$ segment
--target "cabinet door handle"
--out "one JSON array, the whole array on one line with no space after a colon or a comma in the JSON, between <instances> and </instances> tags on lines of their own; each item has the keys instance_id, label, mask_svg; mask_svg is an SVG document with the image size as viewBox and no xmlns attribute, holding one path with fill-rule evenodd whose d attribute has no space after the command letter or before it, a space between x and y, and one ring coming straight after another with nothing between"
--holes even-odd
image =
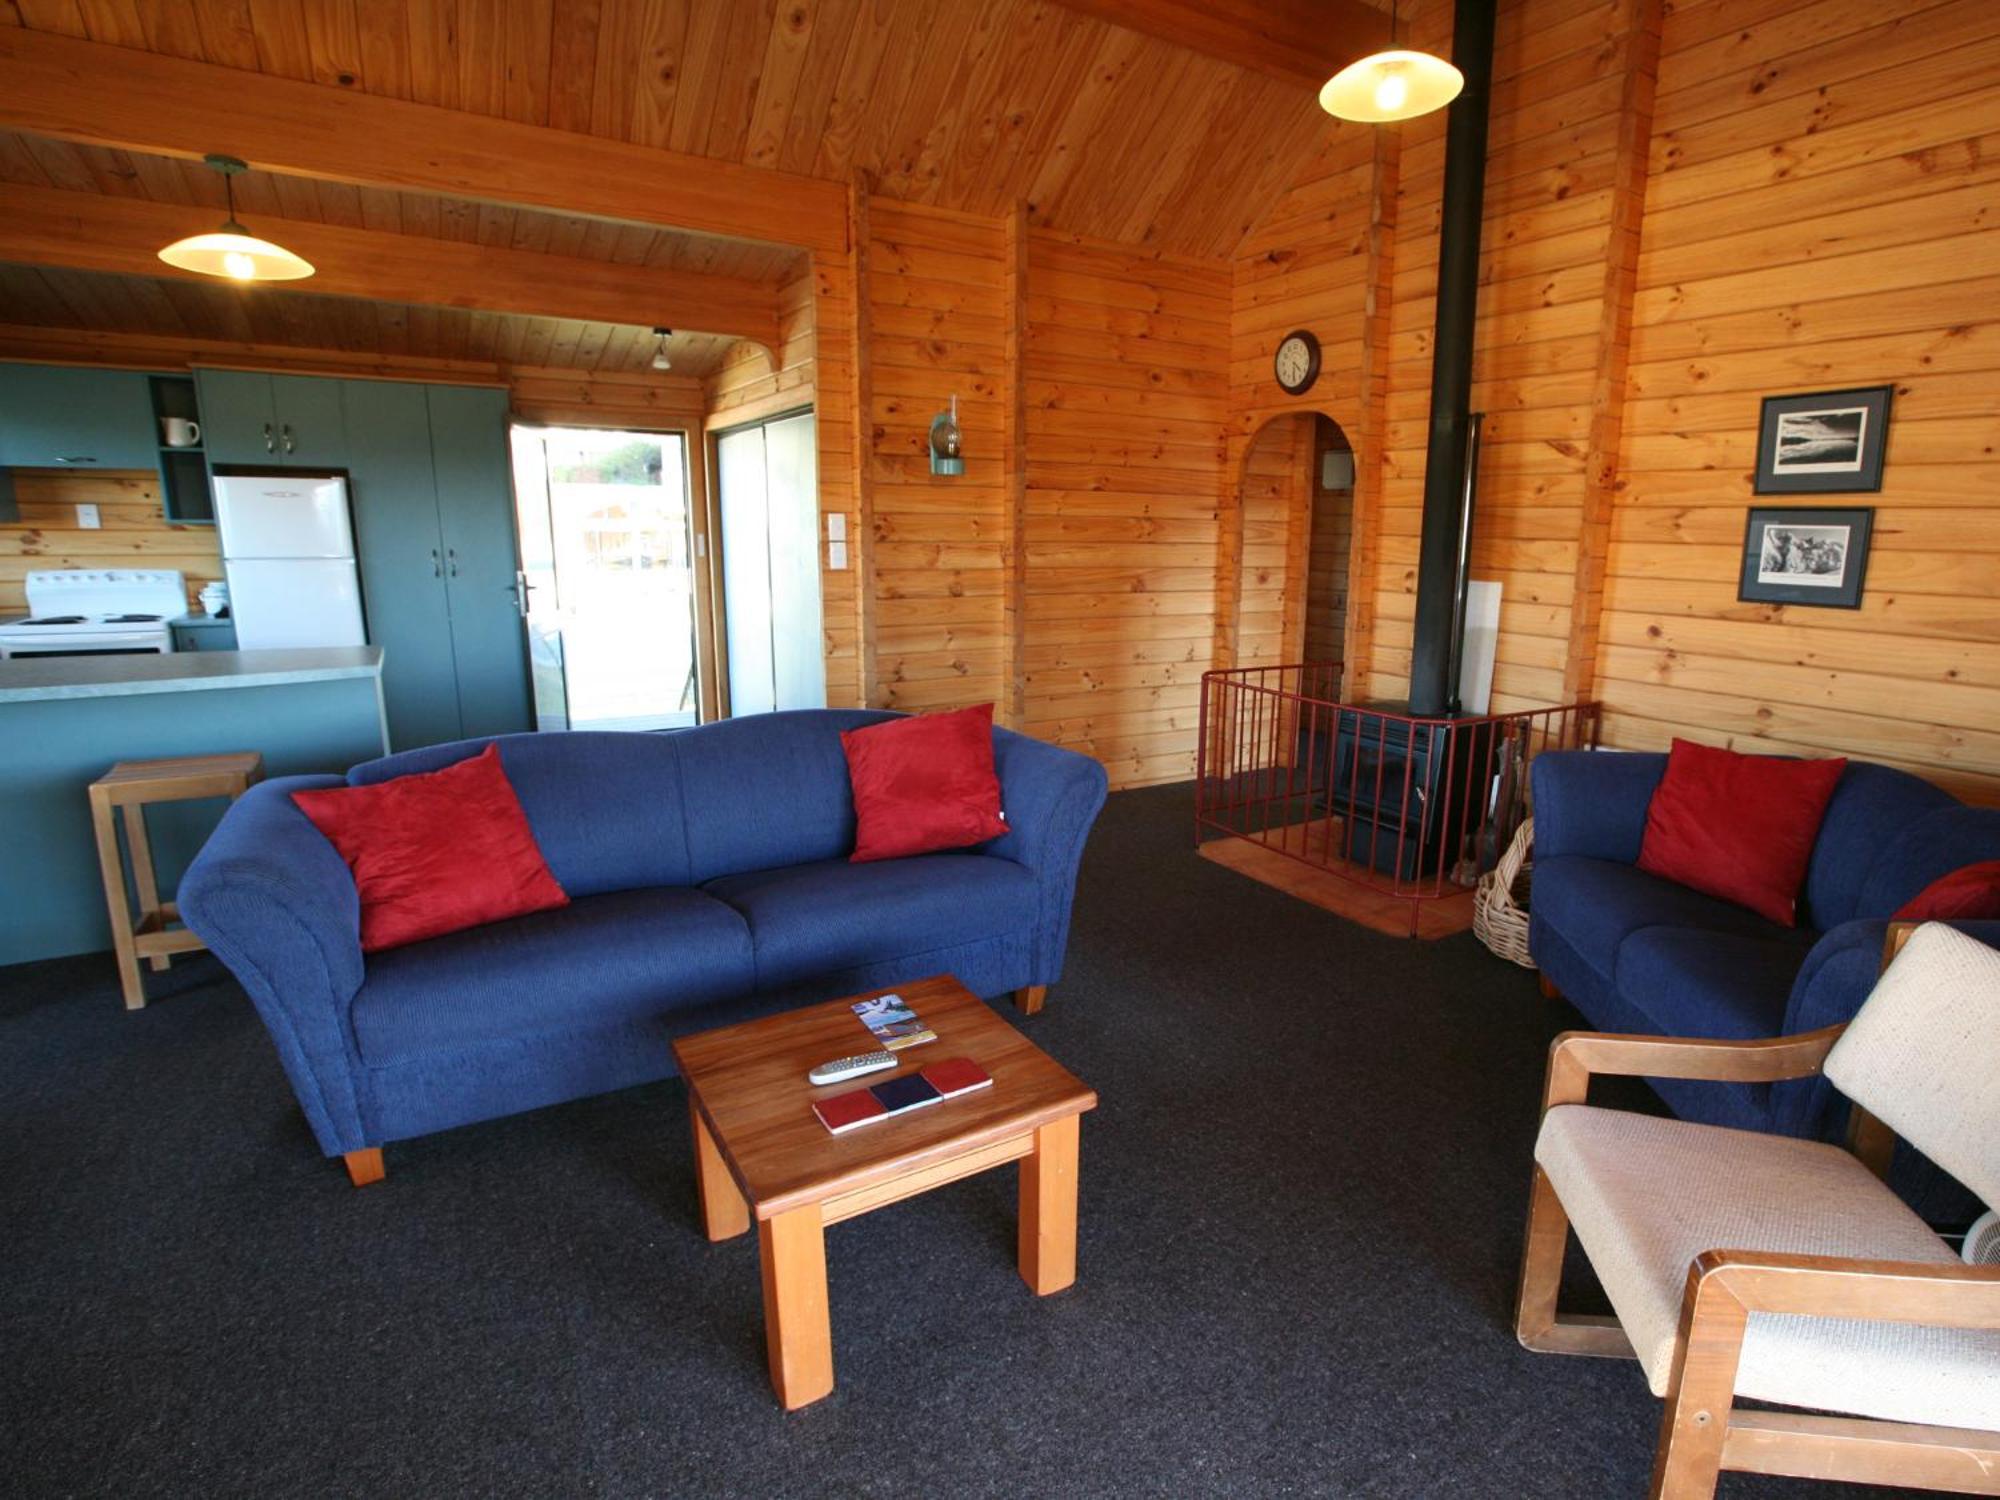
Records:
<instances>
[{"instance_id":1,"label":"cabinet door handle","mask_svg":"<svg viewBox=\"0 0 2000 1500\"><path fill-rule=\"evenodd\" d=\"M442 577L442 568L438 549L432 548L429 552L433 567L433 577Z\"/></svg>"},{"instance_id":2,"label":"cabinet door handle","mask_svg":"<svg viewBox=\"0 0 2000 1500\"><path fill-rule=\"evenodd\" d=\"M458 576L459 568L456 559L455 549L448 548L446 552L449 574L454 577Z\"/></svg>"},{"instance_id":3,"label":"cabinet door handle","mask_svg":"<svg viewBox=\"0 0 2000 1500\"><path fill-rule=\"evenodd\" d=\"M263 433L267 453L274 453L276 449L273 427L273 423L265 422L263 426Z\"/></svg>"},{"instance_id":4,"label":"cabinet door handle","mask_svg":"<svg viewBox=\"0 0 2000 1500\"><path fill-rule=\"evenodd\" d=\"M289 424L284 424L282 428L283 438L283 446L285 453L290 454L295 451L295 446L293 432Z\"/></svg>"}]
</instances>

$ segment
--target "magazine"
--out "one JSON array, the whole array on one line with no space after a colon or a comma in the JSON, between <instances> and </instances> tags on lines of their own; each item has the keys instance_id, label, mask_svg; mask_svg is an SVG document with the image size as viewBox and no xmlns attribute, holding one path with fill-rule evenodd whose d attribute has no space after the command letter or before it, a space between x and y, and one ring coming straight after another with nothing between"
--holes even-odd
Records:
<instances>
[{"instance_id":1,"label":"magazine","mask_svg":"<svg viewBox=\"0 0 2000 1500\"><path fill-rule=\"evenodd\" d=\"M891 1051L935 1040L935 1034L923 1023L900 995L893 992L853 1003L852 1009L873 1034L879 1046Z\"/></svg>"}]
</instances>

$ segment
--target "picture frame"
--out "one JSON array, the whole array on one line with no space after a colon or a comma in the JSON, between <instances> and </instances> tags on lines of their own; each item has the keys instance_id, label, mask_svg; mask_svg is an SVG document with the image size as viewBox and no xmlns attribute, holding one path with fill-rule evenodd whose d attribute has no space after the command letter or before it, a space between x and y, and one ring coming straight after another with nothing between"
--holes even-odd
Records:
<instances>
[{"instance_id":1,"label":"picture frame","mask_svg":"<svg viewBox=\"0 0 2000 1500\"><path fill-rule=\"evenodd\" d=\"M1881 490L1887 427L1893 386L1881 386L1767 397L1762 402L1754 485L1757 494L1826 493L1872 493Z\"/></svg>"},{"instance_id":2,"label":"picture frame","mask_svg":"<svg viewBox=\"0 0 2000 1500\"><path fill-rule=\"evenodd\" d=\"M1753 507L1748 511L1738 598L1743 601L1851 609L1861 606L1874 512L1870 507L1815 508L1799 507Z\"/></svg>"}]
</instances>

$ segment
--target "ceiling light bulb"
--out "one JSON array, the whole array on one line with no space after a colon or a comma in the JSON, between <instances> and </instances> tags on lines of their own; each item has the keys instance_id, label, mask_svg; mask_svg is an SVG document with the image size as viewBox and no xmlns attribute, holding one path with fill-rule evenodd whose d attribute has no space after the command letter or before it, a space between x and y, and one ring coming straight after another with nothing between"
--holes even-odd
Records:
<instances>
[{"instance_id":1,"label":"ceiling light bulb","mask_svg":"<svg viewBox=\"0 0 2000 1500\"><path fill-rule=\"evenodd\" d=\"M655 327L653 331L656 341L656 348L650 364L655 371L665 372L671 370L672 366L667 344L673 330Z\"/></svg>"},{"instance_id":2,"label":"ceiling light bulb","mask_svg":"<svg viewBox=\"0 0 2000 1500\"><path fill-rule=\"evenodd\" d=\"M255 262L248 256L239 251L229 251L222 256L222 265L227 274L235 279L247 281L255 278L256 270Z\"/></svg>"},{"instance_id":3,"label":"ceiling light bulb","mask_svg":"<svg viewBox=\"0 0 2000 1500\"><path fill-rule=\"evenodd\" d=\"M1378 53L1349 64L1323 86L1318 97L1322 108L1338 118L1355 122L1383 123L1414 118L1441 108L1457 97L1464 87L1464 76L1455 66L1438 56L1418 51L1395 49Z\"/></svg>"},{"instance_id":4,"label":"ceiling light bulb","mask_svg":"<svg viewBox=\"0 0 2000 1500\"><path fill-rule=\"evenodd\" d=\"M653 370L665 372L672 369L671 358L665 348L661 347L657 350L651 361Z\"/></svg>"}]
</instances>

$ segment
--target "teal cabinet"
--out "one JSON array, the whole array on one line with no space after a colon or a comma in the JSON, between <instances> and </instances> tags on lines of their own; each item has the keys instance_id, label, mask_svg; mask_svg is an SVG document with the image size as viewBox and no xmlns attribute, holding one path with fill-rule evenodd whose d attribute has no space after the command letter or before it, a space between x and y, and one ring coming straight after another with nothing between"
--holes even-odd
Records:
<instances>
[{"instance_id":1,"label":"teal cabinet","mask_svg":"<svg viewBox=\"0 0 2000 1500\"><path fill-rule=\"evenodd\" d=\"M516 593L518 563L507 435L508 395L496 389L432 386L428 392L440 522L463 735L472 736L517 732L532 726L525 633Z\"/></svg>"},{"instance_id":2,"label":"teal cabinet","mask_svg":"<svg viewBox=\"0 0 2000 1500\"><path fill-rule=\"evenodd\" d=\"M0 467L154 470L157 447L147 377L141 372L0 363Z\"/></svg>"},{"instance_id":3,"label":"teal cabinet","mask_svg":"<svg viewBox=\"0 0 2000 1500\"><path fill-rule=\"evenodd\" d=\"M263 373L204 369L195 372L204 448L211 464L270 465L277 463L277 424L271 376Z\"/></svg>"},{"instance_id":4,"label":"teal cabinet","mask_svg":"<svg viewBox=\"0 0 2000 1500\"><path fill-rule=\"evenodd\" d=\"M382 682L392 744L399 750L466 737L523 731L531 727L524 630L514 603L515 538L506 430L508 400L502 391L374 381L340 381L356 539L370 641L384 649Z\"/></svg>"},{"instance_id":5,"label":"teal cabinet","mask_svg":"<svg viewBox=\"0 0 2000 1500\"><path fill-rule=\"evenodd\" d=\"M204 445L211 464L248 466L332 469L346 466L348 447L343 419L342 386L348 382L327 378L206 369L196 372Z\"/></svg>"},{"instance_id":6,"label":"teal cabinet","mask_svg":"<svg viewBox=\"0 0 2000 1500\"><path fill-rule=\"evenodd\" d=\"M344 419L356 436L349 466L350 493L369 639L384 649L383 689L393 745L398 750L461 738L456 667L447 598L443 584L443 546L439 530L429 414L423 385L351 380L343 391Z\"/></svg>"},{"instance_id":7,"label":"teal cabinet","mask_svg":"<svg viewBox=\"0 0 2000 1500\"><path fill-rule=\"evenodd\" d=\"M218 652L237 650L237 639L233 620L206 616L193 616L170 623L174 652Z\"/></svg>"}]
</instances>

